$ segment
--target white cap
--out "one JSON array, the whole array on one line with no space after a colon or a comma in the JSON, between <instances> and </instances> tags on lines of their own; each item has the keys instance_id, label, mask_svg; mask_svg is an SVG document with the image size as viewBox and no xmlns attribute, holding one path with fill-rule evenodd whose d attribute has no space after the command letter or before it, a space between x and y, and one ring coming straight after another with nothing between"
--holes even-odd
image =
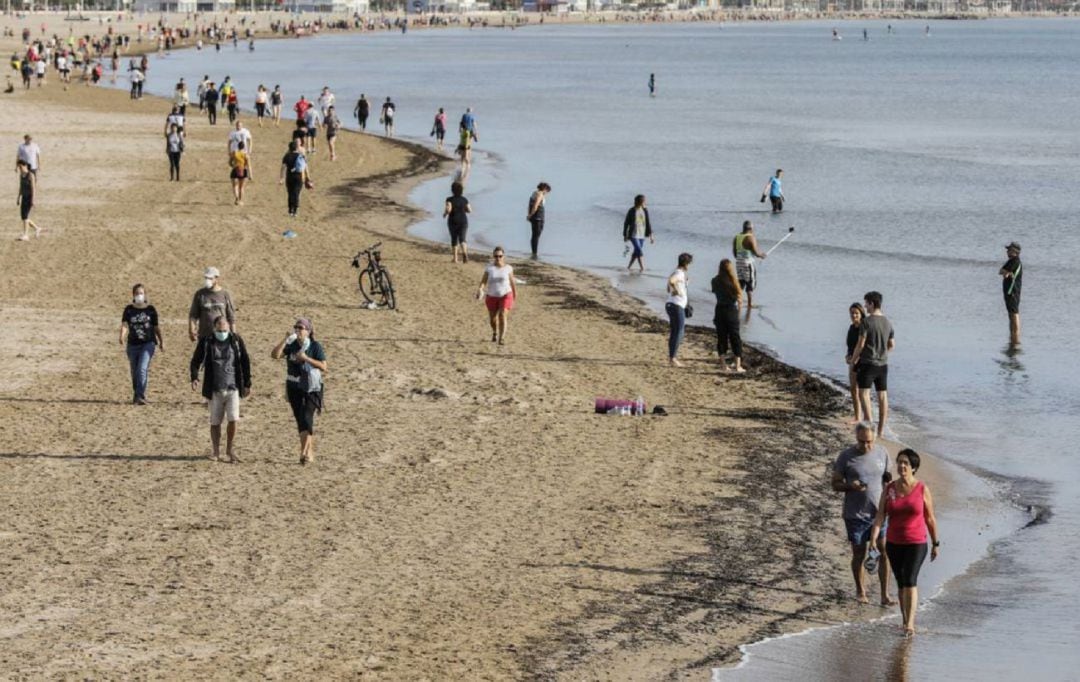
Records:
<instances>
[{"instance_id":1,"label":"white cap","mask_svg":"<svg viewBox=\"0 0 1080 682\"><path fill-rule=\"evenodd\" d=\"M211 266L207 267L204 273L204 277L209 278L215 278L220 277L220 271L215 267Z\"/></svg>"}]
</instances>

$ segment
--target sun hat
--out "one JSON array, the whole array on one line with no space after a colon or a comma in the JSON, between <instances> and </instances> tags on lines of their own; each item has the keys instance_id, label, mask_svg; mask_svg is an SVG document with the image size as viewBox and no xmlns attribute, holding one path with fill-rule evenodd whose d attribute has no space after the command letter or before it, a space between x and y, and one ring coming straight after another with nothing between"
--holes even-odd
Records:
<instances>
[{"instance_id":1,"label":"sun hat","mask_svg":"<svg viewBox=\"0 0 1080 682\"><path fill-rule=\"evenodd\" d=\"M204 277L213 278L220 277L220 271L215 267L211 266L206 268L204 272Z\"/></svg>"}]
</instances>

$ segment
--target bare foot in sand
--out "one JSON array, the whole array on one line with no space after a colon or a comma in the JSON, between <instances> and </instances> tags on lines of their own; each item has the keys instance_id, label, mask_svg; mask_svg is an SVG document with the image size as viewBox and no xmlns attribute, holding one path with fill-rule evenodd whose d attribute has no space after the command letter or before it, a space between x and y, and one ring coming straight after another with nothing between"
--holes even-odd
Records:
<instances>
[{"instance_id":1,"label":"bare foot in sand","mask_svg":"<svg viewBox=\"0 0 1080 682\"><path fill-rule=\"evenodd\" d=\"M898 602L894 599L887 595L886 595L881 598L880 604L882 607L895 606Z\"/></svg>"},{"instance_id":2,"label":"bare foot in sand","mask_svg":"<svg viewBox=\"0 0 1080 682\"><path fill-rule=\"evenodd\" d=\"M865 594L857 594L856 598L858 603L863 604L868 604L869 602L868 596Z\"/></svg>"},{"instance_id":3,"label":"bare foot in sand","mask_svg":"<svg viewBox=\"0 0 1080 682\"><path fill-rule=\"evenodd\" d=\"M674 358L670 358L669 361L670 366L675 367L681 367L683 366L681 362Z\"/></svg>"},{"instance_id":4,"label":"bare foot in sand","mask_svg":"<svg viewBox=\"0 0 1080 682\"><path fill-rule=\"evenodd\" d=\"M915 629L912 625L908 627L905 627L904 632L904 637L909 638L915 635Z\"/></svg>"}]
</instances>

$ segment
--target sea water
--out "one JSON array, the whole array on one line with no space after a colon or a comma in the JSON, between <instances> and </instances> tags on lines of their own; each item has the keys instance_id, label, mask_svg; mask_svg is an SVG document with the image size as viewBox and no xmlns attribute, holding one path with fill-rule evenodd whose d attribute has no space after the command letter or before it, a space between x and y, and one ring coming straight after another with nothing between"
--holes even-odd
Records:
<instances>
[{"instance_id":1,"label":"sea water","mask_svg":"<svg viewBox=\"0 0 1080 682\"><path fill-rule=\"evenodd\" d=\"M456 122L467 105L477 113L479 140L465 192L471 202L470 243L479 252L498 244L520 255L528 250L527 199L538 181L552 184L540 257L604 274L616 286L662 309L664 281L680 251L693 253L689 287L703 324L711 320L708 284L743 220L752 220L763 249L797 229L760 267L755 309L743 328L743 337L806 369L843 380L847 307L871 290L881 291L896 332L889 391L898 437L986 475L983 481L1039 520L976 551L985 557L941 589L947 553L984 542L977 508L943 520L943 559L924 568L924 597L937 593L918 618L925 633L906 643L896 637L896 621L829 629L754 646L746 665L726 675L759 679L929 679L1075 679L1080 657L1080 592L1074 578L1080 554L1080 395L1075 350L1080 321L1074 313L1080 295L1080 225L1073 206L1080 180L1080 23L1062 19L957 22L927 22L882 21L535 27L523 30L450 30L258 42L256 51L185 52L152 61L148 90L167 95L180 75L194 88L203 73L232 76L248 109L258 84L282 84L287 112L301 93L314 100L324 83L336 91L343 122L362 91L374 105L368 129L377 129L377 105L388 95L395 101L397 134L426 143L437 107L449 113L448 151L456 145ZM998 272L1012 239L1024 246L1023 345L1010 350ZM621 231L623 215L637 193L646 194L658 243L647 246L645 274L626 272ZM784 168L785 212L774 216L757 199L774 169ZM412 200L439 214L450 177L419 186ZM424 237L446 241L444 222L436 216L413 230ZM657 96L648 94L649 73L656 74ZM830 40L835 25L846 40Z\"/></svg>"}]
</instances>

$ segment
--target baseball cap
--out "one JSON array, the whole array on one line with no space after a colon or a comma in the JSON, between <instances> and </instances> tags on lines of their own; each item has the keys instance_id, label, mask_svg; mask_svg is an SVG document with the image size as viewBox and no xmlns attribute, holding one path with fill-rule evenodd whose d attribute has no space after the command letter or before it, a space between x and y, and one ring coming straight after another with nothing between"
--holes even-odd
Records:
<instances>
[{"instance_id":1,"label":"baseball cap","mask_svg":"<svg viewBox=\"0 0 1080 682\"><path fill-rule=\"evenodd\" d=\"M209 278L215 278L220 277L220 271L215 267L211 266L206 268L204 272L204 277Z\"/></svg>"},{"instance_id":2,"label":"baseball cap","mask_svg":"<svg viewBox=\"0 0 1080 682\"><path fill-rule=\"evenodd\" d=\"M1018 242L1014 241L1005 246L1006 250L1014 249L1019 252L1021 250L1021 246Z\"/></svg>"}]
</instances>

